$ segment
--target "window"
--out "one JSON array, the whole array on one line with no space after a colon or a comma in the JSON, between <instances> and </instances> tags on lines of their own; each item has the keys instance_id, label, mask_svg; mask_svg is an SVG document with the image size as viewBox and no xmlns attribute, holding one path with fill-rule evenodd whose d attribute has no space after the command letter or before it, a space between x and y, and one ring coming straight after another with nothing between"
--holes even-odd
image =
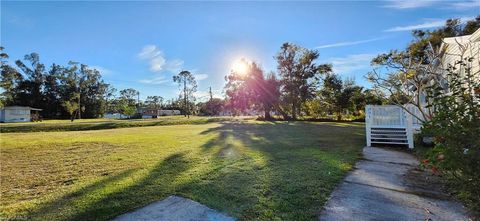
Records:
<instances>
[{"instance_id":1,"label":"window","mask_svg":"<svg viewBox=\"0 0 480 221\"><path fill-rule=\"evenodd\" d=\"M10 114L13 115L27 115L29 111L30 110L18 109L14 109L10 111Z\"/></svg>"}]
</instances>

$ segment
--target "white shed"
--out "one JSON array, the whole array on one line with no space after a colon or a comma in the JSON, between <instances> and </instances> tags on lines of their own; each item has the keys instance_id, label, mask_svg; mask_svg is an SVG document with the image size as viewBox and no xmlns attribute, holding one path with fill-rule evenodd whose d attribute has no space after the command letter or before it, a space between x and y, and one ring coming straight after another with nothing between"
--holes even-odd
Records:
<instances>
[{"instance_id":1,"label":"white shed","mask_svg":"<svg viewBox=\"0 0 480 221\"><path fill-rule=\"evenodd\" d=\"M0 122L5 122L3 123L12 122L28 122L32 121L32 116L34 119L38 119L38 111L40 111L43 109L34 108L26 106L8 106L0 109ZM35 110L35 113L30 113Z\"/></svg>"},{"instance_id":2,"label":"white shed","mask_svg":"<svg viewBox=\"0 0 480 221\"><path fill-rule=\"evenodd\" d=\"M153 118L157 118L161 116L168 116L179 115L181 114L180 110L171 110L153 109L143 109L145 110L141 110L138 112L142 114L142 118L147 119Z\"/></svg>"}]
</instances>

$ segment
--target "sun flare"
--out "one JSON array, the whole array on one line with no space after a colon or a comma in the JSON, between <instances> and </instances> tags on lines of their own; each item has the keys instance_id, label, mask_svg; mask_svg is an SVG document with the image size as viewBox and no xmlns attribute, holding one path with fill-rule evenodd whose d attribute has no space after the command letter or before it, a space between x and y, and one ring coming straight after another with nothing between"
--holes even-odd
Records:
<instances>
[{"instance_id":1,"label":"sun flare","mask_svg":"<svg viewBox=\"0 0 480 221\"><path fill-rule=\"evenodd\" d=\"M243 59L235 61L232 65L232 71L240 75L245 75L248 71L248 63Z\"/></svg>"}]
</instances>

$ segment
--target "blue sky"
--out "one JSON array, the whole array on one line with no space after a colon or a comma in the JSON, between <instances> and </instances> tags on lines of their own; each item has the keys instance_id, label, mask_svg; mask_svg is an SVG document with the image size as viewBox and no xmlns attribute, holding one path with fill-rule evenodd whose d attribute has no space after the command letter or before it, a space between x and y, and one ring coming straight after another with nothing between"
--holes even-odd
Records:
<instances>
[{"instance_id":1,"label":"blue sky","mask_svg":"<svg viewBox=\"0 0 480 221\"><path fill-rule=\"evenodd\" d=\"M243 58L259 62L266 71L277 71L274 57L283 42L292 42L311 49L318 49L320 53L319 63L327 62L333 64L335 72L344 77L353 77L359 85L369 86L363 76L372 69L368 63L376 54L393 49L403 49L411 39L411 30L417 28L425 29L439 27L448 18L472 18L480 13L480 1L332 1L310 2L153 2L95 1L75 2L32 1L28 2L1 1L1 44L12 59L18 59L31 52L39 53L43 62L48 65L52 63L65 64L71 60L87 64L100 70L103 74L105 81L120 89L132 87L140 91L142 99L150 95L160 95L166 98L177 97L178 89L171 77L180 70L189 70L196 74L199 86L197 95L202 99L211 85L216 96L220 96L225 82L224 77L229 72L234 61Z\"/></svg>"}]
</instances>

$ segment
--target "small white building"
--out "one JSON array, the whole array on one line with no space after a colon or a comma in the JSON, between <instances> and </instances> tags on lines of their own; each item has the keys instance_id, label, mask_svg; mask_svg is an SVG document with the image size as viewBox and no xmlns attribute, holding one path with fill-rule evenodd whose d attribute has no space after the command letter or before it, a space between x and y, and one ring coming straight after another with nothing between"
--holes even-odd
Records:
<instances>
[{"instance_id":1,"label":"small white building","mask_svg":"<svg viewBox=\"0 0 480 221\"><path fill-rule=\"evenodd\" d=\"M124 119L129 118L129 116L119 113L106 113L103 117L103 118L110 119Z\"/></svg>"},{"instance_id":2,"label":"small white building","mask_svg":"<svg viewBox=\"0 0 480 221\"><path fill-rule=\"evenodd\" d=\"M29 122L33 120L39 120L39 113L37 113L43 109L34 108L26 106L8 106L0 109L0 122L6 123L9 122ZM33 111L34 113L31 112Z\"/></svg>"},{"instance_id":3,"label":"small white building","mask_svg":"<svg viewBox=\"0 0 480 221\"><path fill-rule=\"evenodd\" d=\"M143 109L145 110L140 110L141 115L142 113L142 118L146 119L153 118L157 118L161 116L168 116L179 115L181 114L180 110L171 110L153 109Z\"/></svg>"}]
</instances>

